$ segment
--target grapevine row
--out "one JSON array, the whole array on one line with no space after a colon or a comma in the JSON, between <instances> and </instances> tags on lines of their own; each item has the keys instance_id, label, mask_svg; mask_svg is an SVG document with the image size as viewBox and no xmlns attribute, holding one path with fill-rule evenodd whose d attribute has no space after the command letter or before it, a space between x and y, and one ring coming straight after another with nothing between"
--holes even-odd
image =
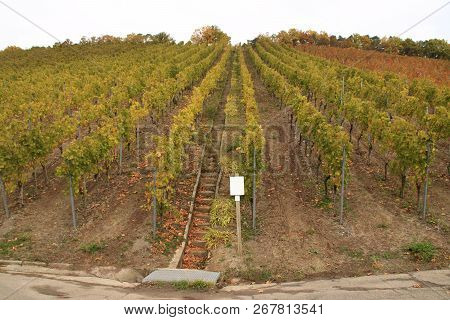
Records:
<instances>
[{"instance_id":1,"label":"grapevine row","mask_svg":"<svg viewBox=\"0 0 450 320\"><path fill-rule=\"evenodd\" d=\"M242 101L245 108L245 126L244 137L242 145L242 149L245 155L244 164L246 174L248 177L253 173L258 174L258 180L260 177L259 173L263 168L263 153L265 142L262 128L259 120L259 116L257 104L254 93L254 87L251 75L247 67L244 57L243 51L241 47L238 48L238 58L240 69L240 73L242 80ZM246 179L247 183L246 187L250 191L251 179Z\"/></svg>"},{"instance_id":2,"label":"grapevine row","mask_svg":"<svg viewBox=\"0 0 450 320\"><path fill-rule=\"evenodd\" d=\"M171 78L170 75L161 78L159 83L160 85L156 84L143 93L143 106L141 106L137 100L123 101L132 105L127 108L120 108L115 112L115 116L107 118L100 131L93 138L89 135L84 139L74 141L63 153L63 162L58 169L58 175L70 178L75 185L79 183L81 178L84 176L98 173L102 166L107 168L113 157L112 151L123 141L129 140L138 120L148 116L150 114L154 114L159 117L161 113L174 97L200 79L216 60L222 49L219 45L211 54L196 64L190 65L176 75L176 78Z\"/></svg>"},{"instance_id":3,"label":"grapevine row","mask_svg":"<svg viewBox=\"0 0 450 320\"><path fill-rule=\"evenodd\" d=\"M273 94L281 101L291 108L295 117L301 136L301 140L306 139L313 142L318 154L319 164L324 174L324 179L325 187L329 179L336 186L340 184L342 171L341 168L344 155L348 158L351 151L351 147L347 133L339 126L330 125L327 120L314 106L310 104L302 93L299 88L292 86L281 74L264 63L253 48L249 47L247 51L251 59L267 88ZM343 170L348 171L348 162Z\"/></svg>"},{"instance_id":4,"label":"grapevine row","mask_svg":"<svg viewBox=\"0 0 450 320\"><path fill-rule=\"evenodd\" d=\"M426 150L429 138L425 131L416 129L415 125L400 117L389 116L386 112L380 111L375 107L374 102L348 96L347 101L342 101L339 109L335 109L337 115L347 120L350 124L350 135L352 131L354 122L360 128L361 133L358 139L358 145L362 135L367 131L370 137L369 144L369 155L375 140L379 146L380 153L385 163L385 174L389 163L395 172L399 174L401 180L400 195L403 196L406 183L407 176L411 173L418 187L422 184L425 178L426 169L429 164L429 157ZM262 56L265 61L274 67L287 77L293 85L297 84L307 80L299 77L304 73L289 64L284 63L282 55L276 55L275 50L265 51L263 47L257 44L258 53ZM339 89L333 91L333 87L336 88L337 84L336 80L325 75L316 84L326 88L327 95L324 98L328 106L336 105L337 103ZM315 75L319 77L320 73Z\"/></svg>"},{"instance_id":5,"label":"grapevine row","mask_svg":"<svg viewBox=\"0 0 450 320\"><path fill-rule=\"evenodd\" d=\"M157 144L154 150L148 155L156 171L156 195L159 205L165 205L173 190L173 183L181 172L183 163L186 156L186 147L190 143L197 119L202 110L204 101L215 88L218 82L226 76L226 69L231 53L231 48L227 44L218 63L208 71L205 77L197 87L194 87L189 103L173 117L169 132L166 136L157 136Z\"/></svg>"}]
</instances>

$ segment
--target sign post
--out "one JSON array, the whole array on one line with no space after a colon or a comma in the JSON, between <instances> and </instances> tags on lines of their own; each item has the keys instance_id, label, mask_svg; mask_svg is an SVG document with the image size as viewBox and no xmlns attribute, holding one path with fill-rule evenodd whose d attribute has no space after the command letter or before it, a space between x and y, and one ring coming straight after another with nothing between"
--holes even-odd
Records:
<instances>
[{"instance_id":1,"label":"sign post","mask_svg":"<svg viewBox=\"0 0 450 320\"><path fill-rule=\"evenodd\" d=\"M238 255L242 257L242 244L241 225L240 202L240 196L243 196L245 192L243 191L245 190L244 185L244 177L242 176L233 176L235 177L230 177L230 195L235 197L236 207L236 219L237 231L238 251Z\"/></svg>"}]
</instances>

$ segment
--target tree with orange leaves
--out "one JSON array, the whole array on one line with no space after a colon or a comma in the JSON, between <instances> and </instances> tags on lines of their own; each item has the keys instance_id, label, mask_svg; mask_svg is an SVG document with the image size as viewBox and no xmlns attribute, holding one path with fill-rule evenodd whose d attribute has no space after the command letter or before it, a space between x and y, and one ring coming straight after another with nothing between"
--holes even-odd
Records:
<instances>
[{"instance_id":1,"label":"tree with orange leaves","mask_svg":"<svg viewBox=\"0 0 450 320\"><path fill-rule=\"evenodd\" d=\"M229 42L231 38L218 27L214 25L210 25L212 26L205 26L199 29L196 29L191 37L191 39L192 43L197 44L212 44L217 42L222 41L225 39Z\"/></svg>"}]
</instances>

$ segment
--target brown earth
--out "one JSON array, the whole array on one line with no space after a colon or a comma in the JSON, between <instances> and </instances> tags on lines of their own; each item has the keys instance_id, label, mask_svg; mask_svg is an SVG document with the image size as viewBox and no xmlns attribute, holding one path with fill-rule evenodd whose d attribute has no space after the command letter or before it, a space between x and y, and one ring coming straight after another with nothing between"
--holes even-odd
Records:
<instances>
[{"instance_id":1,"label":"brown earth","mask_svg":"<svg viewBox=\"0 0 450 320\"><path fill-rule=\"evenodd\" d=\"M44 186L42 174L38 176L39 186L36 194L30 182L25 189L26 199L23 209L18 203L17 197L11 197L12 217L8 219L2 214L0 218L0 240L4 243L22 237L27 238L22 244L12 247L6 252L0 251L0 259L19 259L36 261L73 263L75 268L86 268L94 266L131 266L138 269L147 270L167 266L183 232L187 213L184 209L189 207L189 199L195 178L191 173L195 172L200 150L195 143L189 149L189 155L184 176L179 179L173 201L173 209L165 213L162 220L159 215L157 221L159 228L158 237L154 240L151 233L152 227L150 210L147 201L147 183L152 180L151 173L144 160L137 169L135 151L124 148L123 174L119 175L116 163L109 177L101 175L96 181L88 181L88 195L85 205L81 196L76 201L79 228L75 232L72 227L67 182L54 175L55 161L49 172L50 179L48 185ZM174 107L155 124L150 120L143 124L141 131L141 160L153 147L152 135L167 132L173 114L185 104L190 95L189 91L178 106ZM87 252L81 248L98 245L97 251L92 253Z\"/></svg>"},{"instance_id":2,"label":"brown earth","mask_svg":"<svg viewBox=\"0 0 450 320\"><path fill-rule=\"evenodd\" d=\"M376 273L401 272L448 267L449 257L448 227L433 220L437 218L448 222L450 187L448 177L442 177L441 173L433 174L430 190L430 212L433 217L426 222L420 220L415 210L415 190L410 186L404 200L398 197L398 177L389 177L387 182L381 181L382 169L375 157L371 166L367 164L365 153L355 153L352 159L350 181L346 191L344 225L339 224L337 195L336 200L324 200L321 179L316 177L314 156L307 157L290 130L289 113L285 108L280 108L278 101L271 96L257 75L252 69L255 92L266 140L266 170L263 174L262 183L257 192L257 208L258 224L256 234L248 226L251 216L249 202L244 204L244 250L243 259L237 258L235 246L217 248L213 253L207 269L225 271L225 281L281 281L328 277L352 276ZM414 259L406 248L409 243L430 240L438 249L436 255L429 263Z\"/></svg>"},{"instance_id":3,"label":"brown earth","mask_svg":"<svg viewBox=\"0 0 450 320\"><path fill-rule=\"evenodd\" d=\"M404 200L398 197L398 178L389 176L388 181L382 181L382 165L375 152L371 166L367 164L364 143L361 153L355 152L352 158L350 181L346 193L344 224L340 226L337 211L337 203L323 199L322 183L315 173L313 156L307 158L289 128L289 114L268 92L251 67L258 105L266 140L266 166L257 195L257 231L250 229L251 212L248 200L242 202L244 246L244 258L237 258L235 246L220 246L214 250L206 269L223 271L225 280L234 282L239 278L250 281L279 281L360 275L374 273L401 272L448 267L449 258L448 223L450 183L444 167L449 156L439 153L432 170L430 192L430 218L426 221L420 220L415 210L415 190L409 186ZM72 232L70 210L66 182L52 175L47 187L41 185L36 196L30 184L25 191L28 195L25 207L13 206L11 219L0 218L0 241L9 241L26 234L27 240L3 254L0 258L23 259L50 262L70 262L81 268L103 265L126 266L147 270L167 266L173 251L178 244L183 231L191 193L195 181L191 173L195 171L200 149L196 144L191 146L185 176L178 181L172 210L164 216L164 225L156 241L151 238L151 218L145 194L146 184L151 178L148 168L136 169L134 152L126 152L124 173L119 176L115 170L109 180L104 176L88 184L89 193L85 209L80 198L77 202L80 228ZM431 262L417 261L405 248L409 243L429 240L439 249ZM171 116L178 108L167 114L158 126L148 123L147 134L162 133L169 126ZM81 246L98 243L101 248L95 253L83 252ZM227 195L227 177L223 177L221 195ZM146 151L151 150L152 143L144 146Z\"/></svg>"}]
</instances>

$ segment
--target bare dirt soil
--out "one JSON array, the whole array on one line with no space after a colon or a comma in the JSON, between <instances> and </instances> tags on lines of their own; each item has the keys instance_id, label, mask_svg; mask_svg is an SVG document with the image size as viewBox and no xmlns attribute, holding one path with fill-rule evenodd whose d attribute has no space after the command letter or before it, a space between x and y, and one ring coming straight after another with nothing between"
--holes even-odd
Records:
<instances>
[{"instance_id":1,"label":"bare dirt soil","mask_svg":"<svg viewBox=\"0 0 450 320\"><path fill-rule=\"evenodd\" d=\"M375 153L371 165L367 164L364 143L361 153L355 152L351 160L351 177L346 193L344 224L340 226L337 214L337 199L324 200L321 176L316 177L314 156L307 157L290 130L289 113L268 92L249 64L252 73L261 120L266 140L266 167L257 194L257 231L251 229L251 207L247 198L242 203L244 247L244 258L237 257L235 245L219 247L213 250L206 269L224 272L224 282L249 281L284 281L308 278L327 278L442 268L449 266L448 215L450 211L450 181L444 170L448 157L440 152L432 170L430 192L430 216L425 222L418 217L415 207L415 190L409 185L405 200L398 197L399 178L390 175L387 181L382 180L382 164ZM11 219L0 218L0 244L12 244L0 249L0 258L72 263L79 268L98 266L128 266L145 270L167 266L174 250L179 244L184 228L194 181L200 149L198 144L192 144L184 175L177 183L172 209L164 215L157 239L151 237L151 217L146 198L147 184L152 179L149 168L136 169L134 152L125 151L125 168L122 176L113 171L109 180L104 174L96 181L88 183L89 194L85 206L79 198L77 203L80 228L72 232L70 210L66 182L54 176L51 167L49 186L41 185L35 196L31 182L26 189L27 199L24 207L13 206ZM434 258L428 262L417 260L406 248L411 242L431 241L437 248ZM165 132L170 123L171 116L183 102L156 124L148 123L145 135ZM223 177L220 194L227 196L228 179ZM152 149L150 142L143 147L142 155ZM223 105L223 94L212 97Z\"/></svg>"},{"instance_id":2,"label":"bare dirt soil","mask_svg":"<svg viewBox=\"0 0 450 320\"><path fill-rule=\"evenodd\" d=\"M25 190L27 200L23 209L13 197L12 218L6 219L2 213L0 220L0 242L7 245L7 249L0 251L0 259L19 259L36 261L72 263L75 268L86 268L94 266L129 266L143 270L149 270L159 267L166 267L182 236L188 212L182 208L188 208L195 177L190 173L195 172L200 150L194 143L189 149L189 155L186 165L185 175L178 181L172 209L157 218L159 232L155 239L151 235L152 226L150 209L147 198L148 188L147 183L152 180L152 174L144 160L137 169L134 147L130 151L124 148L124 172L119 176L117 165L113 166L113 170L109 178L103 174L95 181L87 182L88 192L86 203L79 196L76 202L79 226L75 232L72 227L67 182L54 175L54 166L49 171L50 181L45 187L42 176L38 176L39 186L36 194L30 185ZM173 114L187 102L189 91L181 102L156 123L148 120L141 130L142 147L141 151L142 161L153 145L152 135L167 132Z\"/></svg>"},{"instance_id":3,"label":"bare dirt soil","mask_svg":"<svg viewBox=\"0 0 450 320\"><path fill-rule=\"evenodd\" d=\"M351 177L346 192L344 224L339 224L337 201L324 199L321 176L317 177L314 167L314 156L307 158L290 130L289 114L287 109L279 107L278 101L270 95L256 73L252 70L255 92L266 140L266 170L263 174L262 183L257 192L257 205L258 225L256 233L249 228L251 213L248 201L244 202L244 255L242 259L237 257L235 245L227 247L222 246L213 251L207 269L225 271L224 281L234 283L240 281L284 281L308 278L321 278L404 272L448 267L449 257L448 229L444 225L435 223L433 219L424 222L418 217L415 207L415 190L411 186L404 200L398 197L399 178L391 177L385 182L381 180L383 168L374 160L371 165L367 164L366 155L355 153L351 165ZM447 178L438 173L432 176L433 181L430 192L430 213L444 221L448 221L450 189ZM410 243L430 241L438 248L434 257L429 263L415 259L406 248Z\"/></svg>"}]
</instances>

